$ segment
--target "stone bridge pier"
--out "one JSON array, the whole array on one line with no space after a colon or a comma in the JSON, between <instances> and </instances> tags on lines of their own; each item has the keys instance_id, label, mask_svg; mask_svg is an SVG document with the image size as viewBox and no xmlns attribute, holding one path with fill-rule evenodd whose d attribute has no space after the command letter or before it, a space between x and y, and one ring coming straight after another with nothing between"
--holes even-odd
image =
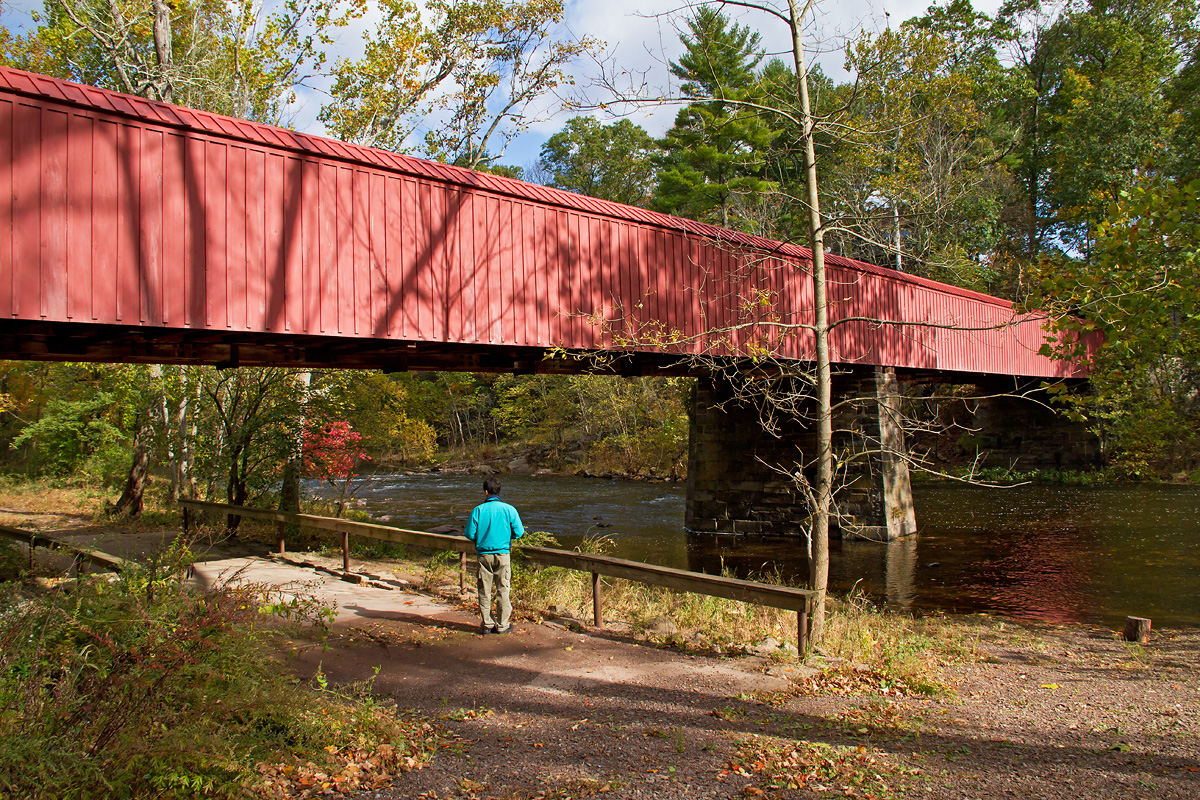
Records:
<instances>
[{"instance_id":1,"label":"stone bridge pier","mask_svg":"<svg viewBox=\"0 0 1200 800\"><path fill-rule=\"evenodd\" d=\"M806 497L790 475L801 466L810 483L815 482L815 471L809 466L817 451L815 426L805 419L781 420L777 430L768 433L754 404L735 401L733 387L724 377L710 376L698 380L692 403L685 526L692 531L801 537L809 515ZM889 541L913 534L916 528L903 432L898 420L900 392L894 371L879 367L838 368L834 377L834 451L839 461L830 536ZM815 399L808 402L815 413Z\"/></svg>"},{"instance_id":2,"label":"stone bridge pier","mask_svg":"<svg viewBox=\"0 0 1200 800\"><path fill-rule=\"evenodd\" d=\"M978 456L980 466L1020 470L1043 469L1083 469L1099 466L1102 460L1099 439L1081 422L1071 420L1056 410L1049 394L1033 384L996 378L975 383L975 400L965 405L967 434L960 443L968 456Z\"/></svg>"}]
</instances>

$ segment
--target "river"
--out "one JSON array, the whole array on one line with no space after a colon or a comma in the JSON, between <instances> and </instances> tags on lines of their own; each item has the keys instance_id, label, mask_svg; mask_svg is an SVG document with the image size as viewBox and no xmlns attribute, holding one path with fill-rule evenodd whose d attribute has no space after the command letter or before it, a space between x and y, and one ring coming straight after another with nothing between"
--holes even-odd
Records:
<instances>
[{"instance_id":1,"label":"river","mask_svg":"<svg viewBox=\"0 0 1200 800\"><path fill-rule=\"evenodd\" d=\"M1156 628L1200 625L1200 488L1187 486L1026 486L1004 489L923 483L913 487L919 534L890 544L831 541L830 589L841 594L856 587L876 602L907 609L998 613L1016 618L1054 622L1085 622L1119 626L1127 615L1151 617ZM556 476L504 476L503 497L518 507L528 529L553 532L563 547L574 548L590 535L610 536L613 556L711 573L726 568L740 574L776 570L799 585L808 570L800 542L755 537L690 535L683 530L684 485ZM482 499L482 477L456 474L379 474L360 480L354 494L356 506L399 527L425 530L444 525L462 525L471 508ZM328 488L309 481L306 491L328 496Z\"/></svg>"}]
</instances>

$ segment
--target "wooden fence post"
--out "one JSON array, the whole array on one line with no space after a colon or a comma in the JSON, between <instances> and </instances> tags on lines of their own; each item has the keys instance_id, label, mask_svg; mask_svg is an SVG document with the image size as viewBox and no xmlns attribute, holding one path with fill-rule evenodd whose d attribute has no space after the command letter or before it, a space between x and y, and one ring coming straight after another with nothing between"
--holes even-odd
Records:
<instances>
[{"instance_id":1,"label":"wooden fence post","mask_svg":"<svg viewBox=\"0 0 1200 800\"><path fill-rule=\"evenodd\" d=\"M808 619L807 608L797 611L797 648L798 654L802 659L808 647Z\"/></svg>"},{"instance_id":2,"label":"wooden fence post","mask_svg":"<svg viewBox=\"0 0 1200 800\"><path fill-rule=\"evenodd\" d=\"M34 552L36 545L36 536L31 534L29 541L29 570L32 574L35 564L35 556Z\"/></svg>"},{"instance_id":3,"label":"wooden fence post","mask_svg":"<svg viewBox=\"0 0 1200 800\"><path fill-rule=\"evenodd\" d=\"M342 532L343 571L349 573L350 569L349 542L350 536L348 532Z\"/></svg>"},{"instance_id":4,"label":"wooden fence post","mask_svg":"<svg viewBox=\"0 0 1200 800\"><path fill-rule=\"evenodd\" d=\"M604 627L602 604L602 588L601 577L599 573L593 572L592 577L593 608L594 614L594 626L599 627Z\"/></svg>"},{"instance_id":5,"label":"wooden fence post","mask_svg":"<svg viewBox=\"0 0 1200 800\"><path fill-rule=\"evenodd\" d=\"M459 557L460 579L460 595L465 594L466 588L467 556L466 551L460 551Z\"/></svg>"},{"instance_id":6,"label":"wooden fence post","mask_svg":"<svg viewBox=\"0 0 1200 800\"><path fill-rule=\"evenodd\" d=\"M277 533L278 545L277 552L281 556L285 554L285 546L286 524L282 521L277 523Z\"/></svg>"}]
</instances>

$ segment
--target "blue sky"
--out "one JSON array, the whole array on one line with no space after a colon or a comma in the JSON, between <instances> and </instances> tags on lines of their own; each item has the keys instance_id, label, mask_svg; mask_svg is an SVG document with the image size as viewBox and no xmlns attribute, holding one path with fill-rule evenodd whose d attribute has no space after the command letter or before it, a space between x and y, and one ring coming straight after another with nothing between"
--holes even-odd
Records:
<instances>
[{"instance_id":1,"label":"blue sky","mask_svg":"<svg viewBox=\"0 0 1200 800\"><path fill-rule=\"evenodd\" d=\"M633 74L644 74L650 87L667 90L669 77L665 64L679 55L678 24L687 7L676 0L567 0L564 34L590 35L604 42L613 61ZM817 5L817 13L805 37L812 58L832 76L842 78L845 42L863 30L874 31L924 13L932 0L825 0ZM549 97L541 119L511 145L501 162L524 167L534 162L542 143L573 114L560 111L556 99ZM767 53L790 53L787 29L768 16L727 6L726 13L741 24L760 31ZM311 133L324 133L316 118L318 110L327 99L321 84L302 90L290 112L292 126ZM41 0L0 0L0 20L11 29L31 25L30 10L42 8ZM352 58L361 51L361 35L375 15L370 13L355 26L342 32L330 51L331 60L339 55ZM661 107L638 110L628 116L659 137L674 120L675 108ZM576 66L576 88L586 86L599 69L593 63L582 63ZM1000 6L1000 0L974 0L976 8L991 14Z\"/></svg>"}]
</instances>

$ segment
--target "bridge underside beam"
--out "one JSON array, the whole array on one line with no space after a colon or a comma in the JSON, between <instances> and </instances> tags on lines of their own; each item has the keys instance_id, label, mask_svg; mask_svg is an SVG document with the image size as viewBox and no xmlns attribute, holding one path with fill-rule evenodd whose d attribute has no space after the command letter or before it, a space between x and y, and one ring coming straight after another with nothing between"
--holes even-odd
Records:
<instances>
[{"instance_id":1,"label":"bridge underside beam","mask_svg":"<svg viewBox=\"0 0 1200 800\"><path fill-rule=\"evenodd\" d=\"M560 348L427 342L321 336L305 334L199 330L150 326L136 327L75 322L0 320L0 358L15 360L67 361L109 363L183 364L219 366L370 369L389 371L457 371L559 374L595 373L628 376L664 375L701 377L711 369L710 358L698 364L676 354L608 351L599 360ZM972 373L898 368L894 372L901 383L973 384L996 380L993 376ZM1080 379L1065 379L1063 383L1079 383Z\"/></svg>"},{"instance_id":2,"label":"bridge underside beam","mask_svg":"<svg viewBox=\"0 0 1200 800\"><path fill-rule=\"evenodd\" d=\"M542 373L574 374L588 372L622 375L694 375L694 368L674 355L647 353L607 353L602 361L552 348L417 342L289 334L177 329L150 327L139 328L75 323L0 321L0 353L7 359L23 360L212 365L219 367L265 367L379 369L390 372L436 370L527 374Z\"/></svg>"}]
</instances>

